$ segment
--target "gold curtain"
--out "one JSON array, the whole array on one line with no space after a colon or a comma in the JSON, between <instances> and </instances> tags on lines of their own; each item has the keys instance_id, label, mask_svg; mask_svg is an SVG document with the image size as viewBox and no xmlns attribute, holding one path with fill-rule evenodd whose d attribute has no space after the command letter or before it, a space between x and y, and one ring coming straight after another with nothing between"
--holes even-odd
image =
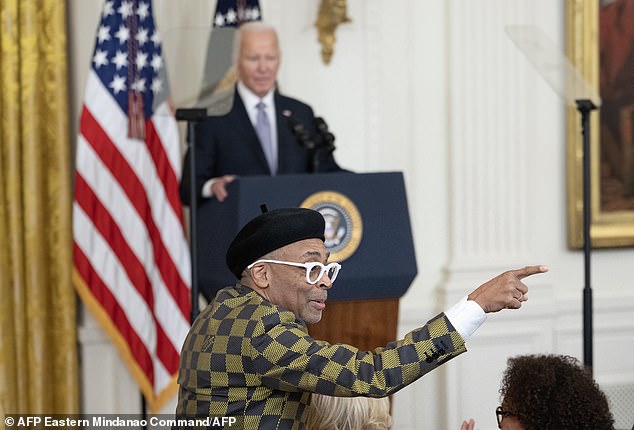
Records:
<instances>
[{"instance_id":1,"label":"gold curtain","mask_svg":"<svg viewBox=\"0 0 634 430\"><path fill-rule=\"evenodd\" d=\"M78 381L76 319L76 300L71 281L72 254L71 211L72 200L66 53L66 3L61 0L1 0L0 5L0 224L0 418L9 413L76 413L78 408Z\"/></svg>"}]
</instances>

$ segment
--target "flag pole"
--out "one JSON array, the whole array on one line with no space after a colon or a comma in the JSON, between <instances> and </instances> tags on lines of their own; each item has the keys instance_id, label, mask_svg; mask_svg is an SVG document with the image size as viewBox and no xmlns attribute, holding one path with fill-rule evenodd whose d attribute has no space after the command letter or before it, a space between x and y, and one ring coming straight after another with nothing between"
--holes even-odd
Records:
<instances>
[{"instance_id":1,"label":"flag pole","mask_svg":"<svg viewBox=\"0 0 634 430\"><path fill-rule=\"evenodd\" d=\"M145 397L142 391L141 392L141 407L142 417L143 427L142 425L143 430L147 430L147 406Z\"/></svg>"}]
</instances>

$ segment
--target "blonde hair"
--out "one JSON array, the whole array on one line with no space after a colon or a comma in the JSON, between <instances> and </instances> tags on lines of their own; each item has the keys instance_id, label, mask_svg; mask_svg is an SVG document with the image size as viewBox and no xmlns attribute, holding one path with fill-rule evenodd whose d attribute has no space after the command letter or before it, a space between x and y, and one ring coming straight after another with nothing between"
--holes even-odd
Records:
<instances>
[{"instance_id":1,"label":"blonde hair","mask_svg":"<svg viewBox=\"0 0 634 430\"><path fill-rule=\"evenodd\" d=\"M391 426L390 405L389 398L345 397L334 397L317 394L312 394L306 425L306 430L388 430Z\"/></svg>"}]
</instances>

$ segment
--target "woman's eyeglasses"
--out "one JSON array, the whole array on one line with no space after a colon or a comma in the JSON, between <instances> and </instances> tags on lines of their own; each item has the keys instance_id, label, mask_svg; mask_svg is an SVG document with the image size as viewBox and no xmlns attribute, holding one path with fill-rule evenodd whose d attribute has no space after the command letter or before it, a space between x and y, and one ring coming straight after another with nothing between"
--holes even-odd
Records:
<instances>
[{"instance_id":1,"label":"woman's eyeglasses","mask_svg":"<svg viewBox=\"0 0 634 430\"><path fill-rule=\"evenodd\" d=\"M504 417L511 416L513 416L513 414L509 412L504 410L502 406L501 405L497 407L495 411L498 425L498 428L502 429L501 428L501 423Z\"/></svg>"}]
</instances>

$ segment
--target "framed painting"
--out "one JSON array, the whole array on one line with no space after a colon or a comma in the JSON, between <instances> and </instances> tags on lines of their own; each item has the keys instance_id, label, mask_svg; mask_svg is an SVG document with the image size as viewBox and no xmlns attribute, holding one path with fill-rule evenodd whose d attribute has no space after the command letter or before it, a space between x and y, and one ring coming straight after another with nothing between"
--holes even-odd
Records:
<instances>
[{"instance_id":1,"label":"framed painting","mask_svg":"<svg viewBox=\"0 0 634 430\"><path fill-rule=\"evenodd\" d=\"M566 0L566 53L568 58L590 84L599 91L602 103L598 110L591 113L590 123L591 139L591 226L590 233L593 247L617 247L634 246L634 24L634 0ZM580 112L569 106L566 116L568 244L571 248L583 247L582 137L581 133Z\"/></svg>"}]
</instances>

